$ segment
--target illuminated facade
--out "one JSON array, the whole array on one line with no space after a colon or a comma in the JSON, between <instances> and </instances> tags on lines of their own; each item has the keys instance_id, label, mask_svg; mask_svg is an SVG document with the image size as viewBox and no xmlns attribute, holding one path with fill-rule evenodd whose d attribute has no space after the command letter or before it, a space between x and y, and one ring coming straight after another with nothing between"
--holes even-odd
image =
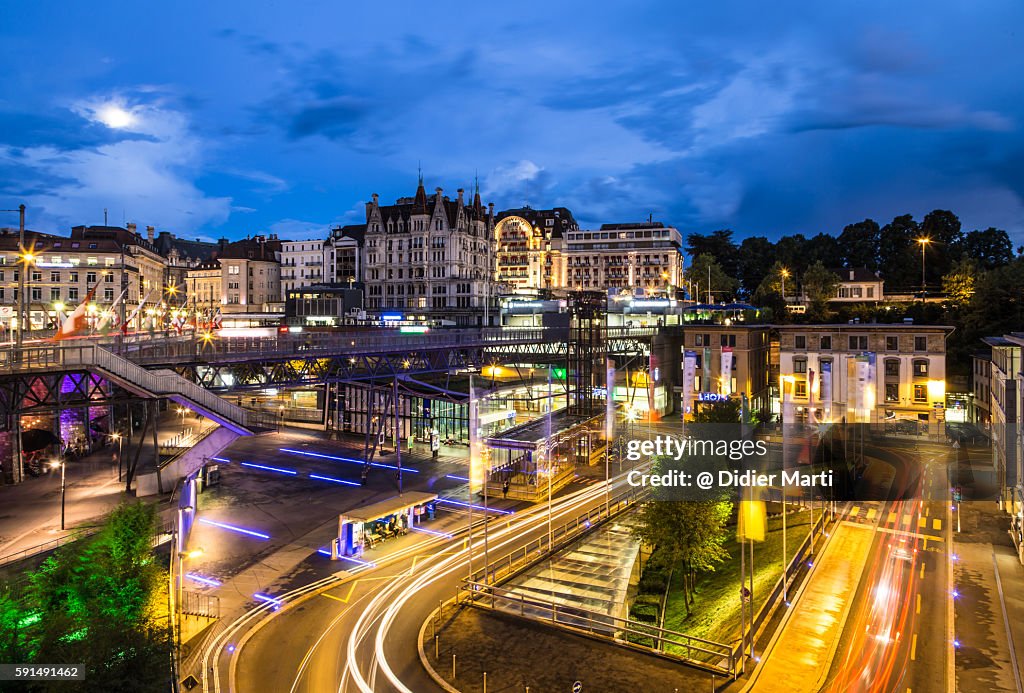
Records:
<instances>
[{"instance_id":1,"label":"illuminated facade","mask_svg":"<svg viewBox=\"0 0 1024 693\"><path fill-rule=\"evenodd\" d=\"M910 431L937 433L944 418L946 379L946 338L953 328L944 326L903 324L822 324L778 326L781 398L790 402L793 420L806 422L839 421L845 416L847 423L889 423L907 426Z\"/></svg>"},{"instance_id":2,"label":"illuminated facade","mask_svg":"<svg viewBox=\"0 0 1024 693\"><path fill-rule=\"evenodd\" d=\"M501 212L497 217L494 230L496 242L496 271L502 292L507 294L524 293L530 290L563 288L564 268L564 242L568 233L578 231L579 227L569 210L563 207L540 211L526 207Z\"/></svg>"},{"instance_id":3,"label":"illuminated facade","mask_svg":"<svg viewBox=\"0 0 1024 693\"><path fill-rule=\"evenodd\" d=\"M605 224L597 231L573 231L566 235L564 273L557 278L558 286L572 291L617 289L633 292L641 288L646 295L670 294L680 285L683 275L682 237L678 230L658 222Z\"/></svg>"},{"instance_id":4,"label":"illuminated facade","mask_svg":"<svg viewBox=\"0 0 1024 693\"><path fill-rule=\"evenodd\" d=\"M763 325L705 325L695 324L686 326L684 333L683 376L680 380L683 386L675 388L681 395L681 409L689 416L701 407L712 406L723 399L739 398L746 394L751 412L767 412L769 408L769 347L770 327ZM691 372L692 381L687 379L688 368Z\"/></svg>"}]
</instances>

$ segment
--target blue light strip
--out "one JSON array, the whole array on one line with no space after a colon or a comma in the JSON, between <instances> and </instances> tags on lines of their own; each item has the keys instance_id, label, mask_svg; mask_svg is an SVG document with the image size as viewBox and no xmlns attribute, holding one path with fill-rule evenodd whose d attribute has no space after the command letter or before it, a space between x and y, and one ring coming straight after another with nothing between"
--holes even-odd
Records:
<instances>
[{"instance_id":1,"label":"blue light strip","mask_svg":"<svg viewBox=\"0 0 1024 693\"><path fill-rule=\"evenodd\" d=\"M276 472L294 476L297 476L298 472L295 470L279 468L247 462L243 462L239 465L247 467Z\"/></svg>"},{"instance_id":2,"label":"blue light strip","mask_svg":"<svg viewBox=\"0 0 1024 693\"><path fill-rule=\"evenodd\" d=\"M331 551L325 548L320 548L319 550L318 548L318 553L328 556L331 556Z\"/></svg>"},{"instance_id":3,"label":"blue light strip","mask_svg":"<svg viewBox=\"0 0 1024 693\"><path fill-rule=\"evenodd\" d=\"M212 460L224 463L230 463L230 460L226 458L218 457L211 457Z\"/></svg>"},{"instance_id":4,"label":"blue light strip","mask_svg":"<svg viewBox=\"0 0 1024 693\"><path fill-rule=\"evenodd\" d=\"M454 479L456 480L468 482L469 478L456 475L452 474L445 475L447 479L448 478Z\"/></svg>"},{"instance_id":5,"label":"blue light strip","mask_svg":"<svg viewBox=\"0 0 1024 693\"><path fill-rule=\"evenodd\" d=\"M360 565L371 567L376 567L376 564L366 561L352 557L343 555L338 558L349 561L356 563Z\"/></svg>"},{"instance_id":6,"label":"blue light strip","mask_svg":"<svg viewBox=\"0 0 1024 693\"><path fill-rule=\"evenodd\" d=\"M361 484L357 482L319 475L314 474L310 474L308 478L313 479L320 480L357 487L361 486Z\"/></svg>"},{"instance_id":7,"label":"blue light strip","mask_svg":"<svg viewBox=\"0 0 1024 693\"><path fill-rule=\"evenodd\" d=\"M253 597L258 600L273 604L278 607L283 606L284 602L281 600L262 593L254 593Z\"/></svg>"},{"instance_id":8,"label":"blue light strip","mask_svg":"<svg viewBox=\"0 0 1024 693\"><path fill-rule=\"evenodd\" d=\"M214 526L244 534L267 540L269 540L270 536L262 533L215 521L204 518L200 518L198 522L205 524Z\"/></svg>"},{"instance_id":9,"label":"blue light strip","mask_svg":"<svg viewBox=\"0 0 1024 693\"><path fill-rule=\"evenodd\" d=\"M419 532L431 535L438 536L451 539L454 535L447 533L414 526L410 528L412 531Z\"/></svg>"},{"instance_id":10,"label":"blue light strip","mask_svg":"<svg viewBox=\"0 0 1024 693\"><path fill-rule=\"evenodd\" d=\"M476 509L488 512L491 512L503 514L514 514L514 511L498 509L492 507L484 508L484 506L476 505L439 497L436 502L441 503L446 503L468 508Z\"/></svg>"},{"instance_id":11,"label":"blue light strip","mask_svg":"<svg viewBox=\"0 0 1024 693\"><path fill-rule=\"evenodd\" d=\"M192 573L186 573L185 577L196 582L213 587L223 586L221 582L212 578L208 578Z\"/></svg>"},{"instance_id":12,"label":"blue light strip","mask_svg":"<svg viewBox=\"0 0 1024 693\"><path fill-rule=\"evenodd\" d=\"M362 465L366 464L365 460L328 455L324 454L285 448L280 448L279 450L286 453L319 458ZM399 470L398 466L372 462L368 466L395 470ZM407 467L401 467L402 472L419 473L419 470Z\"/></svg>"}]
</instances>

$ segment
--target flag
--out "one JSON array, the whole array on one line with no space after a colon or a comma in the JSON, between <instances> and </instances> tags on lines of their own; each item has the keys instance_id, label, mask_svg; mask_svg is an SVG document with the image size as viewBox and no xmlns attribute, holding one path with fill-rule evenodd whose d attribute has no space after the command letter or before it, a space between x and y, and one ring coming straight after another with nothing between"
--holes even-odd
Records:
<instances>
[{"instance_id":1,"label":"flag","mask_svg":"<svg viewBox=\"0 0 1024 693\"><path fill-rule=\"evenodd\" d=\"M123 327L123 330L127 330L127 325L131 324L139 314L149 297L153 293L151 289L140 301L138 305L131 314L132 315L128 316Z\"/></svg>"},{"instance_id":2,"label":"flag","mask_svg":"<svg viewBox=\"0 0 1024 693\"><path fill-rule=\"evenodd\" d=\"M87 323L86 314L88 305L92 300L98 287L97 283L87 294L85 298L74 310L63 323L51 340L58 341L76 336L84 329Z\"/></svg>"},{"instance_id":3,"label":"flag","mask_svg":"<svg viewBox=\"0 0 1024 693\"><path fill-rule=\"evenodd\" d=\"M117 325L117 317L116 310L120 302L127 295L127 289L125 289L112 304L109 309L103 313L103 317L97 328L98 331L104 331L113 317L114 320L114 324Z\"/></svg>"}]
</instances>

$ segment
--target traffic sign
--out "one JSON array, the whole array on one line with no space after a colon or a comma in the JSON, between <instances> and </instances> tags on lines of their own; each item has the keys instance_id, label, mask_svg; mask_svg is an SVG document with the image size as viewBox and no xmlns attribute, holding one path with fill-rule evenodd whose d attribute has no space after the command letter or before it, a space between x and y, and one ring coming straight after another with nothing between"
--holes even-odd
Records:
<instances>
[{"instance_id":1,"label":"traffic sign","mask_svg":"<svg viewBox=\"0 0 1024 693\"><path fill-rule=\"evenodd\" d=\"M572 689L572 693L581 693L582 689L582 684L579 680L573 682Z\"/></svg>"},{"instance_id":2,"label":"traffic sign","mask_svg":"<svg viewBox=\"0 0 1024 693\"><path fill-rule=\"evenodd\" d=\"M182 685L188 690L190 691L194 688L199 685L199 681L191 674L182 681Z\"/></svg>"}]
</instances>

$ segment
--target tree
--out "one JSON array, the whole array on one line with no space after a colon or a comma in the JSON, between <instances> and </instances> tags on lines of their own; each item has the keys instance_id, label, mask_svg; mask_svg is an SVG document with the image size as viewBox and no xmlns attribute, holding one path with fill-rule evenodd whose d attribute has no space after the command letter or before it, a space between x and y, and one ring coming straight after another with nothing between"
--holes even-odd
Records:
<instances>
[{"instance_id":1,"label":"tree","mask_svg":"<svg viewBox=\"0 0 1024 693\"><path fill-rule=\"evenodd\" d=\"M1006 231L990 227L984 230L975 230L966 234L961 244L962 255L976 261L982 269L990 270L1010 263L1013 259L1013 250L1011 241Z\"/></svg>"},{"instance_id":2,"label":"tree","mask_svg":"<svg viewBox=\"0 0 1024 693\"><path fill-rule=\"evenodd\" d=\"M834 236L820 232L806 242L804 251L805 255L805 261L810 263L819 262L827 268L834 269L842 266L842 254L839 242Z\"/></svg>"},{"instance_id":3,"label":"tree","mask_svg":"<svg viewBox=\"0 0 1024 693\"><path fill-rule=\"evenodd\" d=\"M981 272L976 261L964 256L942 279L942 290L947 296L949 302L958 307L968 304L975 291L975 284Z\"/></svg>"},{"instance_id":4,"label":"tree","mask_svg":"<svg viewBox=\"0 0 1024 693\"><path fill-rule=\"evenodd\" d=\"M668 555L670 561L682 571L684 600L688 614L692 612L691 607L695 600L694 589L698 573L712 572L730 556L723 546L727 536L725 527L732 514L732 503L725 496L707 500L689 501L656 500L644 504L640 510L639 519L634 535L646 544L657 547ZM659 460L655 462L653 473L664 473L658 466Z\"/></svg>"},{"instance_id":5,"label":"tree","mask_svg":"<svg viewBox=\"0 0 1024 693\"><path fill-rule=\"evenodd\" d=\"M707 295L709 291L708 280L710 268L711 285L710 289L715 300L725 300L734 297L739 282L732 276L728 275L711 254L701 254L692 259L691 266L685 271L685 278L687 282L692 282L700 286L700 293L699 298Z\"/></svg>"},{"instance_id":6,"label":"tree","mask_svg":"<svg viewBox=\"0 0 1024 693\"><path fill-rule=\"evenodd\" d=\"M879 237L879 267L886 284L886 292L911 291L920 286L920 264L914 253L920 249L915 240L921 237L920 228L911 215L903 215L894 218L891 222L881 229Z\"/></svg>"},{"instance_id":7,"label":"tree","mask_svg":"<svg viewBox=\"0 0 1024 693\"><path fill-rule=\"evenodd\" d=\"M771 267L774 255L774 246L768 239L762 236L744 238L739 248L739 271L738 275L744 296L751 297L768 274Z\"/></svg>"},{"instance_id":8,"label":"tree","mask_svg":"<svg viewBox=\"0 0 1024 693\"><path fill-rule=\"evenodd\" d=\"M842 266L848 268L854 268L865 267L876 272L879 268L879 253L880 231L878 223L871 219L866 219L858 223L847 225L839 236L838 244L844 256Z\"/></svg>"},{"instance_id":9,"label":"tree","mask_svg":"<svg viewBox=\"0 0 1024 693\"><path fill-rule=\"evenodd\" d=\"M802 233L781 237L775 245L775 260L782 263L785 267L796 274L801 274L807 265L807 240Z\"/></svg>"},{"instance_id":10,"label":"tree","mask_svg":"<svg viewBox=\"0 0 1024 693\"><path fill-rule=\"evenodd\" d=\"M832 271L826 268L820 261L817 261L807 269L802 278L802 290L808 301L807 319L813 322L825 320L829 314L828 302L835 297L839 281L837 275Z\"/></svg>"},{"instance_id":11,"label":"tree","mask_svg":"<svg viewBox=\"0 0 1024 693\"><path fill-rule=\"evenodd\" d=\"M790 315L782 295L783 271L788 272L781 262L776 261L771 267L753 294L754 301L760 306L772 310L773 321L785 323L790 321ZM797 288L795 278L790 274L792 281L786 288L787 294L791 296L795 294Z\"/></svg>"},{"instance_id":12,"label":"tree","mask_svg":"<svg viewBox=\"0 0 1024 693\"><path fill-rule=\"evenodd\" d=\"M950 271L952 264L960 256L963 237L961 230L961 224L957 216L948 210L934 210L926 215L922 221L920 227L921 237L930 239L929 247L935 251L927 255L926 270L926 282L928 286L938 286L941 282L941 278Z\"/></svg>"},{"instance_id":13,"label":"tree","mask_svg":"<svg viewBox=\"0 0 1024 693\"><path fill-rule=\"evenodd\" d=\"M739 274L738 249L732 238L732 230L717 230L708 235L694 233L687 236L687 251L691 259L703 254L709 254L720 264L727 275L734 277Z\"/></svg>"}]
</instances>

